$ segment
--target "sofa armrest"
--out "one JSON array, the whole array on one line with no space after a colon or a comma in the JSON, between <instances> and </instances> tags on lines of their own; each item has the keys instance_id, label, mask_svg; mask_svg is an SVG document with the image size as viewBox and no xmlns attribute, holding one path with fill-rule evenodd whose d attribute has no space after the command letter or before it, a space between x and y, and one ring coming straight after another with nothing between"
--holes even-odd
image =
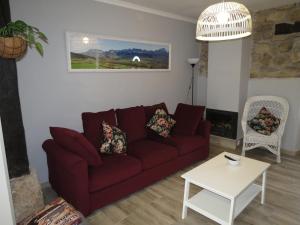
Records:
<instances>
[{"instance_id":1,"label":"sofa armrest","mask_svg":"<svg viewBox=\"0 0 300 225\"><path fill-rule=\"evenodd\" d=\"M198 134L204 137L208 142L209 143L210 136L211 130L211 122L206 120L201 120L199 124L197 130L197 134Z\"/></svg>"},{"instance_id":2,"label":"sofa armrest","mask_svg":"<svg viewBox=\"0 0 300 225\"><path fill-rule=\"evenodd\" d=\"M66 150L60 146L56 144L54 140L46 140L43 144L43 149L45 150L47 157L48 168L49 174L49 180L52 186L56 192L72 205L86 216L90 213L89 195L88 186L89 182L88 177L88 166L87 161L75 154L71 152Z\"/></svg>"}]
</instances>

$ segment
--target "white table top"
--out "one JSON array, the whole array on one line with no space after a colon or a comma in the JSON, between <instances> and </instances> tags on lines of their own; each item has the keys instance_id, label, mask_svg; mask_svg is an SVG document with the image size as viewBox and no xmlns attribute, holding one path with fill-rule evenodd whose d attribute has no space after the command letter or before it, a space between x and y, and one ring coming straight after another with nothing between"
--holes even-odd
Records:
<instances>
[{"instance_id":1,"label":"white table top","mask_svg":"<svg viewBox=\"0 0 300 225\"><path fill-rule=\"evenodd\" d=\"M235 198L261 175L265 171L270 167L270 164L256 160L245 157L240 156L241 158L240 164L237 166L233 166L228 164L227 160L224 156L225 154L229 156L237 156L228 152L224 152L195 168L180 176L185 179L189 182L201 187L230 199Z\"/></svg>"}]
</instances>

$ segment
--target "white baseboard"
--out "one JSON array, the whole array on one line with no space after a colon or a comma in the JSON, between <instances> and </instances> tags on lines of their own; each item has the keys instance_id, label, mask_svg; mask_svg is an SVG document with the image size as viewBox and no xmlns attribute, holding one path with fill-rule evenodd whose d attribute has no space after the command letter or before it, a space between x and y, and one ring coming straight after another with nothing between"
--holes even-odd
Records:
<instances>
[{"instance_id":1,"label":"white baseboard","mask_svg":"<svg viewBox=\"0 0 300 225\"><path fill-rule=\"evenodd\" d=\"M50 183L48 182L42 182L44 183L40 183L40 184L42 188L43 189L51 187Z\"/></svg>"},{"instance_id":2,"label":"white baseboard","mask_svg":"<svg viewBox=\"0 0 300 225\"><path fill-rule=\"evenodd\" d=\"M295 156L300 155L300 150L294 150L296 151L285 149L281 149L281 152L284 154L291 156Z\"/></svg>"}]
</instances>

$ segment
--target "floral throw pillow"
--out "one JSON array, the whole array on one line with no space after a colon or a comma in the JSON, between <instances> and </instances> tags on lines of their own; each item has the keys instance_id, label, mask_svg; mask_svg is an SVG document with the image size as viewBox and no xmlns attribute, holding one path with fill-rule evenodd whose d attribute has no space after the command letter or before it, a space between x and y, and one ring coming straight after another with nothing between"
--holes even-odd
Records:
<instances>
[{"instance_id":1,"label":"floral throw pillow","mask_svg":"<svg viewBox=\"0 0 300 225\"><path fill-rule=\"evenodd\" d=\"M157 109L154 114L150 120L147 124L147 127L154 131L159 135L163 137L168 137L173 126L175 125L176 121L162 109Z\"/></svg>"},{"instance_id":2,"label":"floral throw pillow","mask_svg":"<svg viewBox=\"0 0 300 225\"><path fill-rule=\"evenodd\" d=\"M280 119L274 116L269 110L264 107L263 107L256 116L252 119L248 121L248 124L252 129L261 134L270 136L279 126L280 124Z\"/></svg>"},{"instance_id":3,"label":"floral throw pillow","mask_svg":"<svg viewBox=\"0 0 300 225\"><path fill-rule=\"evenodd\" d=\"M123 131L116 127L112 126L111 126L104 121L102 122L103 130L103 140L102 144L100 148L100 152L106 154L126 154L127 146L126 135Z\"/></svg>"}]
</instances>

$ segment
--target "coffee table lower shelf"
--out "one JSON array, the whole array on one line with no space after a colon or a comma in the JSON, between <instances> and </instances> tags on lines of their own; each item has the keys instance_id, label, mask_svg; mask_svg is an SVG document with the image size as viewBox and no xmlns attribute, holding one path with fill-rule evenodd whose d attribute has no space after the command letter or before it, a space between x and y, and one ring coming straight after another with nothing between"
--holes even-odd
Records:
<instances>
[{"instance_id":1,"label":"coffee table lower shelf","mask_svg":"<svg viewBox=\"0 0 300 225\"><path fill-rule=\"evenodd\" d=\"M219 223L220 224L225 225L229 224L229 218L230 212L231 200L207 190L204 189L186 201L186 206L191 209L192 209L209 218ZM252 184L245 190L236 198L235 203L233 217L236 218L249 203L262 191L262 186L256 184Z\"/></svg>"}]
</instances>

